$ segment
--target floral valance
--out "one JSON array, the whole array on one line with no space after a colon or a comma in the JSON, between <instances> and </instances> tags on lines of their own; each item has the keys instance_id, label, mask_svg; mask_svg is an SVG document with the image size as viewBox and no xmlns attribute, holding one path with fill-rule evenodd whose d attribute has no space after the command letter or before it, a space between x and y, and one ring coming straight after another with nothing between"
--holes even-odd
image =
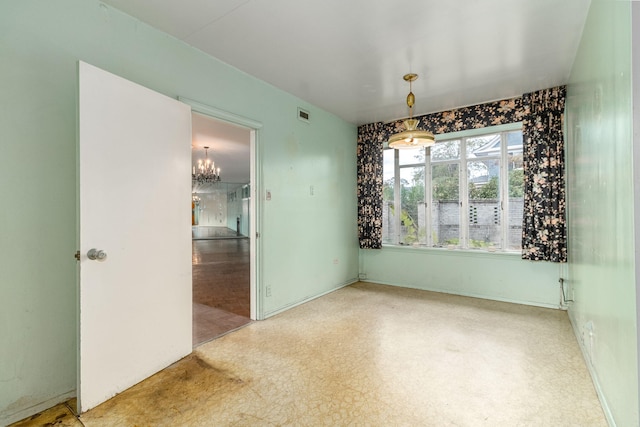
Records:
<instances>
[{"instance_id":1,"label":"floral valance","mask_svg":"<svg viewBox=\"0 0 640 427\"><path fill-rule=\"evenodd\" d=\"M435 134L441 134L518 122L522 121L528 115L528 108L523 103L523 97L509 99L482 104L436 113L429 114L415 117L419 122L418 128L429 130ZM390 135L404 130L403 119L388 123L374 123L363 125L358 128L358 141L366 141L370 143L379 144L387 141Z\"/></svg>"}]
</instances>

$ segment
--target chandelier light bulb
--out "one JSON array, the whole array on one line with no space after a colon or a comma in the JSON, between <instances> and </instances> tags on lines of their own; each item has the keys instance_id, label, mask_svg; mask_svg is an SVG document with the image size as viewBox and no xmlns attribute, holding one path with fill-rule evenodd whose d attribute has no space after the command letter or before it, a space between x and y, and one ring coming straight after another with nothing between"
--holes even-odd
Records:
<instances>
[{"instance_id":1,"label":"chandelier light bulb","mask_svg":"<svg viewBox=\"0 0 640 427\"><path fill-rule=\"evenodd\" d=\"M220 168L215 169L215 162L208 158L208 151L209 147L205 145L205 159L199 159L198 161L197 174L195 165L192 170L192 181L195 185L197 183L202 184L219 182L221 179L220 172Z\"/></svg>"}]
</instances>

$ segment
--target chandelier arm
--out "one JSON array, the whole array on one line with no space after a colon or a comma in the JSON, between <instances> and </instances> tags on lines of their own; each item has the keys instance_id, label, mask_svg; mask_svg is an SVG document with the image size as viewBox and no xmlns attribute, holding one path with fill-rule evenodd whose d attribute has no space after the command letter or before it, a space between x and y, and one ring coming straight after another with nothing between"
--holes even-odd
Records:
<instances>
[{"instance_id":1,"label":"chandelier arm","mask_svg":"<svg viewBox=\"0 0 640 427\"><path fill-rule=\"evenodd\" d=\"M208 151L209 147L205 145L205 159L203 162L202 159L198 160L198 173L192 173L192 180L194 183L203 184L219 182L221 181L220 168L215 169L215 162L210 162L208 158Z\"/></svg>"}]
</instances>

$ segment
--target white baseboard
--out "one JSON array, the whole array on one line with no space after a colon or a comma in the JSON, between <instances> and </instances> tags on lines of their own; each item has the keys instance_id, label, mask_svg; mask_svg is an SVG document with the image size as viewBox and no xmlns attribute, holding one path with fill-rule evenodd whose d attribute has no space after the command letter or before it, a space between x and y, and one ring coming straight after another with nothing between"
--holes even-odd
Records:
<instances>
[{"instance_id":1,"label":"white baseboard","mask_svg":"<svg viewBox=\"0 0 640 427\"><path fill-rule=\"evenodd\" d=\"M371 278L361 280L371 283L393 286L439 293L463 296L488 300L504 302L538 307L564 310L567 309L558 304L552 304L529 301L510 298L491 296L484 294L477 294L465 292L456 292L449 289L443 289L432 287L420 287L388 282L376 280Z\"/></svg>"},{"instance_id":2,"label":"white baseboard","mask_svg":"<svg viewBox=\"0 0 640 427\"><path fill-rule=\"evenodd\" d=\"M359 281L356 277L347 281L337 285L336 287L316 295L308 297L280 308L276 310L264 313L264 320L270 317L278 314L305 303L333 292L337 290L350 285Z\"/></svg>"}]
</instances>

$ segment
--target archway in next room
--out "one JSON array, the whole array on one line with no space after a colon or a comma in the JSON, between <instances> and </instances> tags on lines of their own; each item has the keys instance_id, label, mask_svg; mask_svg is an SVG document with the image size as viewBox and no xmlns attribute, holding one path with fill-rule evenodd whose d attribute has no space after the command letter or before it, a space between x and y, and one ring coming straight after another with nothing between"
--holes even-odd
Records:
<instances>
[{"instance_id":1,"label":"archway in next room","mask_svg":"<svg viewBox=\"0 0 640 427\"><path fill-rule=\"evenodd\" d=\"M192 113L192 262L193 284L193 343L194 347L250 323L251 319L250 265L251 253L249 236L251 183L250 174L251 130L196 113Z\"/></svg>"}]
</instances>

